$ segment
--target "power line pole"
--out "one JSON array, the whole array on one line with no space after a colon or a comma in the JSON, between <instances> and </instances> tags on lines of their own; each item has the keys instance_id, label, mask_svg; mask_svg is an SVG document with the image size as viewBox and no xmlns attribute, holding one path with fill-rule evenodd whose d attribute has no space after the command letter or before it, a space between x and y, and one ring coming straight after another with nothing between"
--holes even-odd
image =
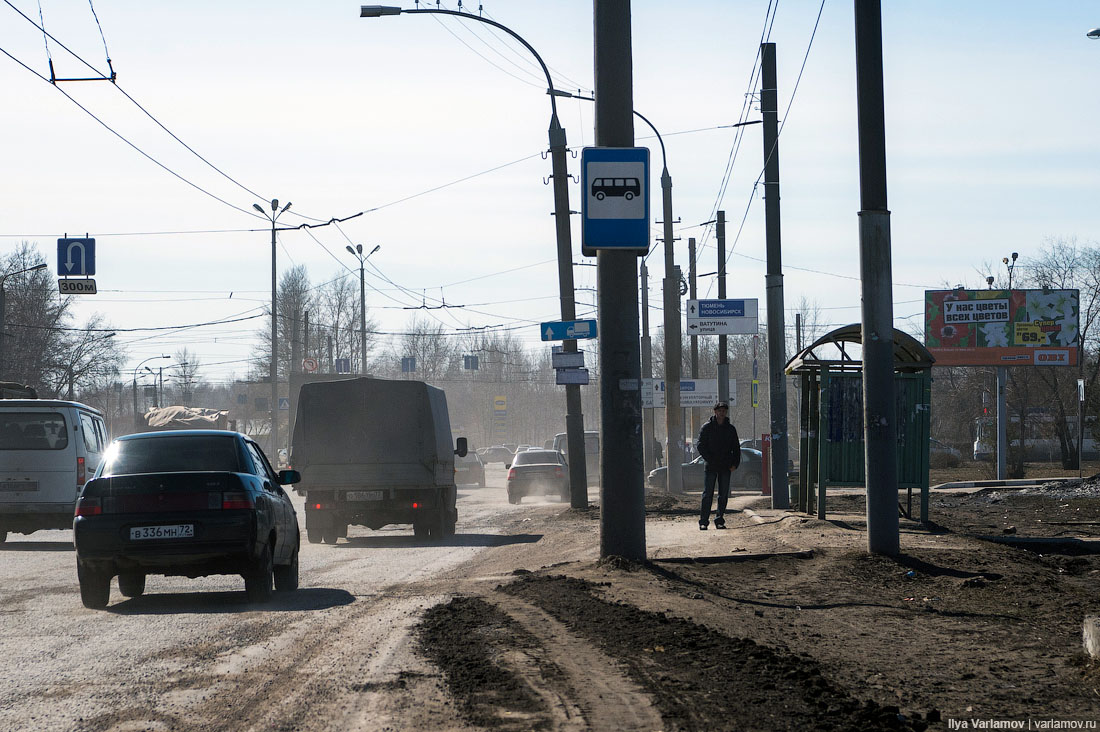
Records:
<instances>
[{"instance_id":1,"label":"power line pole","mask_svg":"<svg viewBox=\"0 0 1100 732\"><path fill-rule=\"evenodd\" d=\"M648 269L643 258L640 265L641 293L641 361L642 377L647 380L651 380L653 375L652 362L652 344L649 332L648 275ZM643 423L643 444L644 468L646 472L653 470L655 466L655 453L653 446L655 440L654 415L654 408L647 408L643 407L642 411ZM668 356L666 352L666 362Z\"/></svg>"},{"instance_id":2,"label":"power line pole","mask_svg":"<svg viewBox=\"0 0 1100 732\"><path fill-rule=\"evenodd\" d=\"M635 560L645 560L645 529L643 460L640 430L641 418L637 256L632 252L602 250L598 252L598 287L600 350L600 379L602 442L600 475L601 491L601 521L600 556L616 555ZM600 147L634 147L630 0L593 0L594 30L595 142Z\"/></svg>"},{"instance_id":3,"label":"power line pole","mask_svg":"<svg viewBox=\"0 0 1100 732\"><path fill-rule=\"evenodd\" d=\"M767 273L766 278L770 428L771 438L770 457L771 508L784 509L789 508L789 492L787 474L788 452L787 397L785 373L785 332L781 240L776 54L774 43L763 43L762 48L762 78L761 103L765 164L764 175Z\"/></svg>"},{"instance_id":4,"label":"power line pole","mask_svg":"<svg viewBox=\"0 0 1100 732\"><path fill-rule=\"evenodd\" d=\"M880 0L855 0L855 32L861 207L859 214L861 285L862 295L863 415L865 447L868 541L868 552L893 556L899 554L899 525L897 507L897 437L894 368L890 215L887 205L881 11Z\"/></svg>"},{"instance_id":5,"label":"power line pole","mask_svg":"<svg viewBox=\"0 0 1100 732\"><path fill-rule=\"evenodd\" d=\"M726 300L726 263L725 246L726 242L725 225L725 211L717 211L716 236L718 251L718 299ZM727 335L719 334L717 376L718 382L717 386L719 401L729 402L729 374L727 350Z\"/></svg>"},{"instance_id":6,"label":"power line pole","mask_svg":"<svg viewBox=\"0 0 1100 732\"><path fill-rule=\"evenodd\" d=\"M696 239L692 237L689 241L689 299L697 300L697 262ZM691 361L690 363L692 379L697 379L699 375L698 363L699 359L698 336L692 333L690 340ZM698 413L696 408L691 408L691 435L693 440L698 434L701 427L698 422Z\"/></svg>"}]
</instances>

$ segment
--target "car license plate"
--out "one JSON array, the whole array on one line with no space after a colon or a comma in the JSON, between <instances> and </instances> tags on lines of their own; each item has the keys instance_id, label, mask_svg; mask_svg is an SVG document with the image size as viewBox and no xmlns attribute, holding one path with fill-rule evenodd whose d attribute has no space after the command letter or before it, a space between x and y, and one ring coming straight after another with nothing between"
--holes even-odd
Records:
<instances>
[{"instance_id":1,"label":"car license plate","mask_svg":"<svg viewBox=\"0 0 1100 732\"><path fill-rule=\"evenodd\" d=\"M26 492L39 490L39 485L37 481L23 480L10 480L6 481L0 481L0 492Z\"/></svg>"},{"instance_id":2,"label":"car license plate","mask_svg":"<svg viewBox=\"0 0 1100 732\"><path fill-rule=\"evenodd\" d=\"M194 538L194 524L184 524L182 525L171 525L136 527L130 528L130 540L136 540Z\"/></svg>"},{"instance_id":3,"label":"car license plate","mask_svg":"<svg viewBox=\"0 0 1100 732\"><path fill-rule=\"evenodd\" d=\"M381 501L384 497L384 491L380 490L370 490L368 491L349 491L347 494L347 501Z\"/></svg>"}]
</instances>

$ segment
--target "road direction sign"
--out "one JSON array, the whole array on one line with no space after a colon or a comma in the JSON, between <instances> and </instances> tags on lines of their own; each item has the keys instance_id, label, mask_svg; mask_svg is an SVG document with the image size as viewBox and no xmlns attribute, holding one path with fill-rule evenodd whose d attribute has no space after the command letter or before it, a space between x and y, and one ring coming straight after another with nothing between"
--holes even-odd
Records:
<instances>
[{"instance_id":1,"label":"road direction sign","mask_svg":"<svg viewBox=\"0 0 1100 732\"><path fill-rule=\"evenodd\" d=\"M401 368L402 372L408 373L416 371L416 357L402 357L401 362Z\"/></svg>"},{"instance_id":2,"label":"road direction sign","mask_svg":"<svg viewBox=\"0 0 1100 732\"><path fill-rule=\"evenodd\" d=\"M90 276L96 274L95 267L95 238L59 238L57 242L58 246L58 260L57 273L59 277Z\"/></svg>"},{"instance_id":3,"label":"road direction sign","mask_svg":"<svg viewBox=\"0 0 1100 732\"><path fill-rule=\"evenodd\" d=\"M334 365L336 374L350 374L351 370L350 363L350 358L336 358Z\"/></svg>"},{"instance_id":4,"label":"road direction sign","mask_svg":"<svg viewBox=\"0 0 1100 732\"><path fill-rule=\"evenodd\" d=\"M647 253L649 246L650 193L649 188L649 149L642 148L586 147L582 151L581 162L582 176L582 252L591 255L598 249L633 250Z\"/></svg>"},{"instance_id":5,"label":"road direction sign","mask_svg":"<svg viewBox=\"0 0 1100 732\"><path fill-rule=\"evenodd\" d=\"M552 352L552 367L556 369L573 368L580 368L585 366L585 356L583 351L577 351L575 352Z\"/></svg>"},{"instance_id":6,"label":"road direction sign","mask_svg":"<svg viewBox=\"0 0 1100 732\"><path fill-rule=\"evenodd\" d=\"M65 295L97 294L97 288L95 279L58 279L59 293Z\"/></svg>"},{"instance_id":7,"label":"road direction sign","mask_svg":"<svg viewBox=\"0 0 1100 732\"><path fill-rule=\"evenodd\" d=\"M588 320L545 322L539 325L543 341L558 340L565 340L588 339L597 337L597 320L592 319Z\"/></svg>"},{"instance_id":8,"label":"road direction sign","mask_svg":"<svg viewBox=\"0 0 1100 732\"><path fill-rule=\"evenodd\" d=\"M712 408L718 399L718 386L717 379L686 379L680 381L680 406L684 408ZM666 404L666 385L664 380L656 379L643 379L642 392L642 408L664 408ZM737 383L736 379L729 379L729 402L732 407L736 407Z\"/></svg>"},{"instance_id":9,"label":"road direction sign","mask_svg":"<svg viewBox=\"0 0 1100 732\"><path fill-rule=\"evenodd\" d=\"M720 300L687 300L687 335L743 335L758 334L758 299L722 299Z\"/></svg>"}]
</instances>

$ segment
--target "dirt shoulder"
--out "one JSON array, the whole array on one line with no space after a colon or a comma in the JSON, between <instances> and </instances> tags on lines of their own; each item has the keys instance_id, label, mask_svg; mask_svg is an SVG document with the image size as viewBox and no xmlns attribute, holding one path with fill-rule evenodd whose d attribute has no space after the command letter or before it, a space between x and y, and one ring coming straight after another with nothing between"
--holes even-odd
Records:
<instances>
[{"instance_id":1,"label":"dirt shoulder","mask_svg":"<svg viewBox=\"0 0 1100 732\"><path fill-rule=\"evenodd\" d=\"M622 729L947 729L947 720L1100 721L1100 674L1082 655L1081 626L1084 616L1096 612L1100 558L1088 540L1100 537L1100 497L1087 490L1052 483L1050 488L933 494L929 527L901 520L901 557L867 555L862 495L830 496L827 521L768 508L765 501L741 495L727 531L697 531L694 497L651 499L646 517L650 562L596 561L591 543L598 527L598 510L573 511L557 506L537 506L515 530L550 537L563 556L532 553L512 558L514 568L541 559L543 564L519 570L514 577L432 610L421 629L421 646L441 670L467 721L485 728L528 729L602 728L609 717Z\"/></svg>"}]
</instances>

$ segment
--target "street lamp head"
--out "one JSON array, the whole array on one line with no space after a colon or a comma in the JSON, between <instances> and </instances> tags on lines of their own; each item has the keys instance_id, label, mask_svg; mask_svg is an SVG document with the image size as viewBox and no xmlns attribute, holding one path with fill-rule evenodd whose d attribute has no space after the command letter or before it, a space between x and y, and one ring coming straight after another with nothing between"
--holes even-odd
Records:
<instances>
[{"instance_id":1,"label":"street lamp head","mask_svg":"<svg viewBox=\"0 0 1100 732\"><path fill-rule=\"evenodd\" d=\"M357 244L356 247L356 251L360 254L362 254L363 248L361 244Z\"/></svg>"},{"instance_id":2,"label":"street lamp head","mask_svg":"<svg viewBox=\"0 0 1100 732\"><path fill-rule=\"evenodd\" d=\"M992 289L992 286L994 281L994 277L992 276L987 276L986 281L989 289Z\"/></svg>"},{"instance_id":3,"label":"street lamp head","mask_svg":"<svg viewBox=\"0 0 1100 732\"><path fill-rule=\"evenodd\" d=\"M380 245L376 245L367 256L369 257L370 256L374 253L378 251L381 247Z\"/></svg>"},{"instance_id":4,"label":"street lamp head","mask_svg":"<svg viewBox=\"0 0 1100 732\"><path fill-rule=\"evenodd\" d=\"M1014 263L1017 258L1018 258L1018 253L1016 252L1012 252L1011 254L1011 258Z\"/></svg>"},{"instance_id":5,"label":"street lamp head","mask_svg":"<svg viewBox=\"0 0 1100 732\"><path fill-rule=\"evenodd\" d=\"M356 253L354 249L349 245L347 247L346 245L346 250L353 255L357 254Z\"/></svg>"},{"instance_id":6,"label":"street lamp head","mask_svg":"<svg viewBox=\"0 0 1100 732\"><path fill-rule=\"evenodd\" d=\"M1095 28L1087 31L1087 37L1095 40L1100 38L1100 28Z\"/></svg>"},{"instance_id":7,"label":"street lamp head","mask_svg":"<svg viewBox=\"0 0 1100 732\"><path fill-rule=\"evenodd\" d=\"M401 7L376 5L362 5L360 17L379 17L387 15L399 15L402 11Z\"/></svg>"},{"instance_id":8,"label":"street lamp head","mask_svg":"<svg viewBox=\"0 0 1100 732\"><path fill-rule=\"evenodd\" d=\"M291 208L291 202L288 202L281 210L279 214L284 213Z\"/></svg>"},{"instance_id":9,"label":"street lamp head","mask_svg":"<svg viewBox=\"0 0 1100 732\"><path fill-rule=\"evenodd\" d=\"M262 214L266 215L266 213L262 207L258 204L253 204L253 208Z\"/></svg>"},{"instance_id":10,"label":"street lamp head","mask_svg":"<svg viewBox=\"0 0 1100 732\"><path fill-rule=\"evenodd\" d=\"M272 199L270 204L271 206L271 211L274 212L278 210L278 206L279 204L278 199Z\"/></svg>"}]
</instances>

